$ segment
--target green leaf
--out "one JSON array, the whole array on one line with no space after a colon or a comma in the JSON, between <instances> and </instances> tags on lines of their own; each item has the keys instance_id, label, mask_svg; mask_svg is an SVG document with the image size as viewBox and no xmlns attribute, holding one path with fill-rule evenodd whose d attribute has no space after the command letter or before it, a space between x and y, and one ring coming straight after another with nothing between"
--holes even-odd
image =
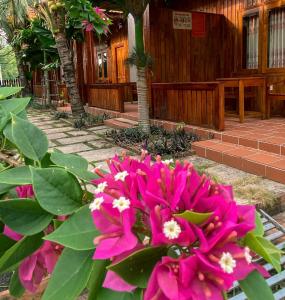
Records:
<instances>
[{"instance_id":1,"label":"green leaf","mask_svg":"<svg viewBox=\"0 0 285 300\"><path fill-rule=\"evenodd\" d=\"M95 260L93 263L92 271L88 283L88 289L89 291L88 296L88 300L92 300L96 299L98 292L102 286L102 284L105 278L106 272L106 268L107 266L110 262L107 260Z\"/></svg>"},{"instance_id":2,"label":"green leaf","mask_svg":"<svg viewBox=\"0 0 285 300\"><path fill-rule=\"evenodd\" d=\"M37 202L33 200L29 199L13 199L9 200L0 201L0 216L4 223L10 227L13 230L23 235L33 235L42 231L49 225L53 218L53 216L41 208Z\"/></svg>"},{"instance_id":3,"label":"green leaf","mask_svg":"<svg viewBox=\"0 0 285 300\"><path fill-rule=\"evenodd\" d=\"M256 227L254 231L253 232L254 235L257 236L263 236L264 234L264 228L261 218L260 214L256 211L255 220Z\"/></svg>"},{"instance_id":4,"label":"green leaf","mask_svg":"<svg viewBox=\"0 0 285 300\"><path fill-rule=\"evenodd\" d=\"M0 90L0 100L6 99L7 98L18 93L22 90L22 87L1 87Z\"/></svg>"},{"instance_id":5,"label":"green leaf","mask_svg":"<svg viewBox=\"0 0 285 300\"><path fill-rule=\"evenodd\" d=\"M93 242L95 237L99 235L99 233L96 229L92 219L91 213L88 204L77 211L56 230L44 238L47 240L53 241L62 245L66 247L71 248L75 250L88 250L96 248Z\"/></svg>"},{"instance_id":6,"label":"green leaf","mask_svg":"<svg viewBox=\"0 0 285 300\"><path fill-rule=\"evenodd\" d=\"M239 284L243 291L246 295L248 300L258 300L263 299L270 300L274 300L274 297L270 288L263 277L262 276L257 270L254 271L248 275L246 279L239 281Z\"/></svg>"},{"instance_id":7,"label":"green leaf","mask_svg":"<svg viewBox=\"0 0 285 300\"><path fill-rule=\"evenodd\" d=\"M59 259L51 277L47 288L41 300L75 300L85 288L90 277L93 265L92 254L93 256L93 251L77 251L67 248L65 248L62 254Z\"/></svg>"},{"instance_id":8,"label":"green leaf","mask_svg":"<svg viewBox=\"0 0 285 300\"><path fill-rule=\"evenodd\" d=\"M116 292L112 290L104 288L101 288L97 295L97 297L92 299L93 300L138 300L142 299L140 296L134 293L120 292Z\"/></svg>"},{"instance_id":9,"label":"green leaf","mask_svg":"<svg viewBox=\"0 0 285 300\"><path fill-rule=\"evenodd\" d=\"M76 178L64 170L56 168L41 169L37 169L30 167L32 175L32 180L35 194L38 201L42 208L53 214L58 215L68 215L72 213L82 206L82 197L83 193L81 187Z\"/></svg>"},{"instance_id":10,"label":"green leaf","mask_svg":"<svg viewBox=\"0 0 285 300\"><path fill-rule=\"evenodd\" d=\"M40 161L45 155L48 149L48 140L45 134L41 130L31 123L16 116L17 115L12 115L12 134L14 141L13 141L22 153L27 157L35 161Z\"/></svg>"},{"instance_id":11,"label":"green leaf","mask_svg":"<svg viewBox=\"0 0 285 300\"><path fill-rule=\"evenodd\" d=\"M78 177L79 178L88 181L88 182L97 178L99 177L97 175L93 173L88 171L88 161L83 158L77 155L73 154L65 154L58 151L56 151L51 154L51 160L57 165L63 167L71 173Z\"/></svg>"},{"instance_id":12,"label":"green leaf","mask_svg":"<svg viewBox=\"0 0 285 300\"><path fill-rule=\"evenodd\" d=\"M115 272L127 282L133 285L137 286L141 288L146 288L149 278L155 265L161 258L163 256L167 255L167 247L157 247L155 248L147 248L140 250L136 252L119 262L111 265L107 269Z\"/></svg>"},{"instance_id":13,"label":"green leaf","mask_svg":"<svg viewBox=\"0 0 285 300\"><path fill-rule=\"evenodd\" d=\"M277 272L281 272L281 266L280 261L282 252L277 248L269 241L265 238L261 236L256 236L251 232L249 232L246 236L244 241L246 246L247 246L253 251L258 254L262 257L275 268Z\"/></svg>"},{"instance_id":14,"label":"green leaf","mask_svg":"<svg viewBox=\"0 0 285 300\"><path fill-rule=\"evenodd\" d=\"M30 101L30 98L14 98L16 99L12 99L1 101L0 102L0 107L5 111L7 115L10 115L9 119L10 117L11 119L11 113L15 115L17 115L23 111L26 108Z\"/></svg>"},{"instance_id":15,"label":"green leaf","mask_svg":"<svg viewBox=\"0 0 285 300\"><path fill-rule=\"evenodd\" d=\"M10 295L14 297L19 298L24 294L25 290L25 289L22 285L20 281L18 273L18 268L13 274L10 281L9 288Z\"/></svg>"},{"instance_id":16,"label":"green leaf","mask_svg":"<svg viewBox=\"0 0 285 300\"><path fill-rule=\"evenodd\" d=\"M39 232L39 234L31 236L28 236L23 238L12 246L12 247L8 249L0 259L0 274L13 270L17 267L20 262L33 253L39 248L40 248L43 242L42 238L43 234Z\"/></svg>"},{"instance_id":17,"label":"green leaf","mask_svg":"<svg viewBox=\"0 0 285 300\"><path fill-rule=\"evenodd\" d=\"M180 214L174 214L174 216L182 218L194 224L196 224L198 225L203 223L209 219L212 215L213 214L212 212L208 213L199 213L191 211L188 210Z\"/></svg>"},{"instance_id":18,"label":"green leaf","mask_svg":"<svg viewBox=\"0 0 285 300\"><path fill-rule=\"evenodd\" d=\"M0 234L0 257L10 248L17 242L11 239L5 235L4 234Z\"/></svg>"},{"instance_id":19,"label":"green leaf","mask_svg":"<svg viewBox=\"0 0 285 300\"><path fill-rule=\"evenodd\" d=\"M15 187L15 185L6 184L4 183L0 183L0 195L2 195L8 193L11 189Z\"/></svg>"},{"instance_id":20,"label":"green leaf","mask_svg":"<svg viewBox=\"0 0 285 300\"><path fill-rule=\"evenodd\" d=\"M14 185L20 185L31 184L32 182L31 173L29 167L25 166L21 167L13 168L3 171L4 172L0 172L0 183Z\"/></svg>"}]
</instances>

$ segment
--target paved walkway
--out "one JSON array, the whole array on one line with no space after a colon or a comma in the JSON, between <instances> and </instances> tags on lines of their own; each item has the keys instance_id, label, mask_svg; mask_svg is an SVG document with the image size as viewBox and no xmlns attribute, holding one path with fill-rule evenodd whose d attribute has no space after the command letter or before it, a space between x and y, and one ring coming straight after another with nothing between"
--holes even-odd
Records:
<instances>
[{"instance_id":1,"label":"paved walkway","mask_svg":"<svg viewBox=\"0 0 285 300\"><path fill-rule=\"evenodd\" d=\"M91 128L80 130L73 128L71 124L68 123L68 120L56 120L51 116L49 112L45 112L33 110L28 111L28 117L30 121L45 132L49 140L49 147L57 149L65 153L75 153L85 158L90 162L106 166L105 160L112 157L116 154L122 153L125 149L122 148L109 143L101 137L108 128L105 126L95 126Z\"/></svg>"}]
</instances>

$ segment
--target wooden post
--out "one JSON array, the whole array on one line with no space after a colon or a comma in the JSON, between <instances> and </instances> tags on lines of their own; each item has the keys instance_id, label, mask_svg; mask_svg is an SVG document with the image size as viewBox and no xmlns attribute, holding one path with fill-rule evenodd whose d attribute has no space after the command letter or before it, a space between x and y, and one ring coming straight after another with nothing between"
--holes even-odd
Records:
<instances>
[{"instance_id":1,"label":"wooden post","mask_svg":"<svg viewBox=\"0 0 285 300\"><path fill-rule=\"evenodd\" d=\"M223 131L225 128L225 88L224 83L220 82L218 88L217 87L218 101L219 105L218 106L218 130Z\"/></svg>"},{"instance_id":2,"label":"wooden post","mask_svg":"<svg viewBox=\"0 0 285 300\"><path fill-rule=\"evenodd\" d=\"M244 121L244 84L243 80L239 80L239 115L240 123L243 123Z\"/></svg>"}]
</instances>

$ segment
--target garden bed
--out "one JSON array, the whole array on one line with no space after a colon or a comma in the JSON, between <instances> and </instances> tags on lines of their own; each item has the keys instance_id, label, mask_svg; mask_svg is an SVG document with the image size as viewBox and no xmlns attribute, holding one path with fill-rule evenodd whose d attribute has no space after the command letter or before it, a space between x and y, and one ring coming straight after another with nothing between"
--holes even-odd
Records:
<instances>
[{"instance_id":1,"label":"garden bed","mask_svg":"<svg viewBox=\"0 0 285 300\"><path fill-rule=\"evenodd\" d=\"M123 129L112 129L106 132L105 137L109 142L114 143L119 146L128 149L137 153L141 153L141 149L147 150L150 154L154 156L159 155L164 157L175 158L179 158L191 155L193 154L192 147L192 143L196 141L200 140L199 136L193 133L186 132L183 127L180 127L171 132L167 131L161 127L155 126L151 126L151 133L149 134L146 133L139 127Z\"/></svg>"}]
</instances>

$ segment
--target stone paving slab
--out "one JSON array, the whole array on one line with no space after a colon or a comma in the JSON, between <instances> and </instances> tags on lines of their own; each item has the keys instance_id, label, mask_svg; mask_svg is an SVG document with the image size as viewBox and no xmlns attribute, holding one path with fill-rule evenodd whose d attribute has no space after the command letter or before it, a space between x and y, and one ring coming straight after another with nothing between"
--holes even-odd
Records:
<instances>
[{"instance_id":1,"label":"stone paving slab","mask_svg":"<svg viewBox=\"0 0 285 300\"><path fill-rule=\"evenodd\" d=\"M93 146L93 147L101 149L104 148L109 148L114 146L112 145L106 141L102 139L101 140L91 141L93 142L89 142L87 143Z\"/></svg>"},{"instance_id":2,"label":"stone paving slab","mask_svg":"<svg viewBox=\"0 0 285 300\"><path fill-rule=\"evenodd\" d=\"M66 132L74 130L74 128L70 127L63 127L61 128L56 128L42 130L47 134L52 133L57 133Z\"/></svg>"},{"instance_id":3,"label":"stone paving slab","mask_svg":"<svg viewBox=\"0 0 285 300\"><path fill-rule=\"evenodd\" d=\"M68 131L68 135L69 134L73 136L81 136L91 134L87 131L81 130L74 130L72 131Z\"/></svg>"},{"instance_id":4,"label":"stone paving slab","mask_svg":"<svg viewBox=\"0 0 285 300\"><path fill-rule=\"evenodd\" d=\"M100 126L91 127L86 130L92 131L96 131L104 129L108 129L110 128L104 125L100 125Z\"/></svg>"},{"instance_id":5,"label":"stone paving slab","mask_svg":"<svg viewBox=\"0 0 285 300\"><path fill-rule=\"evenodd\" d=\"M60 143L65 145L79 143L92 141L100 139L101 138L95 135L86 135L84 136L79 136L75 137L63 138L59 140Z\"/></svg>"},{"instance_id":6,"label":"stone paving slab","mask_svg":"<svg viewBox=\"0 0 285 300\"><path fill-rule=\"evenodd\" d=\"M47 134L48 139L51 140L60 139L68 137L65 133L58 132L60 133L55 133Z\"/></svg>"},{"instance_id":7,"label":"stone paving slab","mask_svg":"<svg viewBox=\"0 0 285 300\"><path fill-rule=\"evenodd\" d=\"M92 150L92 148L82 143L80 143L76 144L63 146L56 146L55 148L65 153L79 153L81 151L85 151L90 152L86 150Z\"/></svg>"},{"instance_id":8,"label":"stone paving slab","mask_svg":"<svg viewBox=\"0 0 285 300\"><path fill-rule=\"evenodd\" d=\"M107 159L111 158L116 154L121 154L125 149L118 147L111 147L113 148L95 150L84 152L79 152L78 154L86 159L90 162L103 161Z\"/></svg>"}]
</instances>

